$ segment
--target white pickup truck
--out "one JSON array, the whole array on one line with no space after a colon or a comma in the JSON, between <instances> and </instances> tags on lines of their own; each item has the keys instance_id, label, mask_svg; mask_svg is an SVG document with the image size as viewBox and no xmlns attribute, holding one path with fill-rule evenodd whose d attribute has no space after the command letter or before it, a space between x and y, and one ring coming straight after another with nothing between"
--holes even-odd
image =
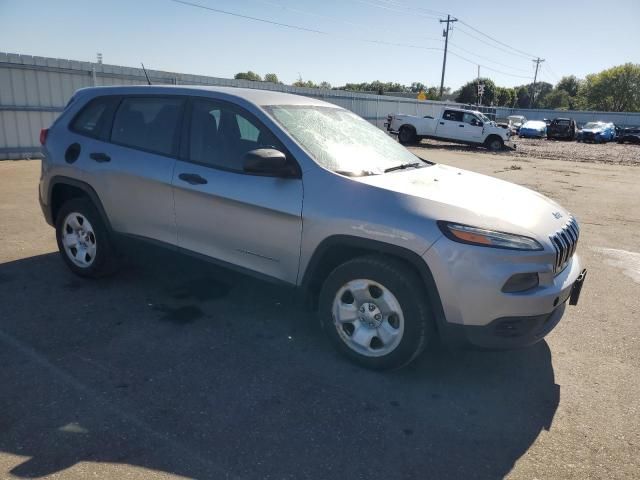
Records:
<instances>
[{"instance_id":1,"label":"white pickup truck","mask_svg":"<svg viewBox=\"0 0 640 480\"><path fill-rule=\"evenodd\" d=\"M418 142L423 138L430 138L474 145L481 145L491 150L501 150L510 140L511 130L500 127L481 112L454 108L445 108L440 118L434 118L430 116L421 117L401 114L389 115L385 126L388 131L398 134L398 140L403 144L408 144Z\"/></svg>"}]
</instances>

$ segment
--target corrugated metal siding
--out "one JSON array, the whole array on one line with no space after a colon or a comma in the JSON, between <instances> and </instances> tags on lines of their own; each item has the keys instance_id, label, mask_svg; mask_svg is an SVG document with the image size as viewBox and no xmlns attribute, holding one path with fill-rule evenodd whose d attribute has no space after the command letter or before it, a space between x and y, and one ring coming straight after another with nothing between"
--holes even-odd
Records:
<instances>
[{"instance_id":1,"label":"corrugated metal siding","mask_svg":"<svg viewBox=\"0 0 640 480\"><path fill-rule=\"evenodd\" d=\"M39 130L50 125L77 89L90 86L126 85L147 84L142 69L111 65L6 53L0 52L0 159L39 156ZM420 101L413 99L334 90L303 88L283 85L152 70L147 70L153 84L207 85L255 88L281 91L318 98L350 110L381 128L388 114L398 113L437 116L444 106L475 108L448 102ZM640 124L640 114L606 114L611 115L626 115L624 120L615 121L621 123ZM557 115L559 112L541 113L527 110L521 112L529 118L541 118ZM590 112L574 112L580 114L588 115L584 121L607 117ZM517 110L500 109L498 116L521 113ZM494 108L481 108L489 116L494 117Z\"/></svg>"},{"instance_id":2,"label":"corrugated metal siding","mask_svg":"<svg viewBox=\"0 0 640 480\"><path fill-rule=\"evenodd\" d=\"M0 52L0 159L40 156L39 131L51 124L77 89L92 86L125 85L146 84L146 78L142 69L111 65L6 53ZM397 113L428 115L436 115L444 105L459 105L443 102L420 102L415 99L373 95L365 93L295 87L284 85L151 70L147 70L153 84L208 85L254 88L281 91L318 98L350 110L381 128L388 114Z\"/></svg>"}]
</instances>

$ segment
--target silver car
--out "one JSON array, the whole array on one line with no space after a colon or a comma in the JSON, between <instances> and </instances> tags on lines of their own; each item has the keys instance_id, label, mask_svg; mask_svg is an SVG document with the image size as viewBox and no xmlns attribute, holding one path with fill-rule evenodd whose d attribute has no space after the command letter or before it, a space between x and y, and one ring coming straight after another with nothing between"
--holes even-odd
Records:
<instances>
[{"instance_id":1,"label":"silver car","mask_svg":"<svg viewBox=\"0 0 640 480\"><path fill-rule=\"evenodd\" d=\"M75 274L93 278L114 271L123 237L151 241L249 273L300 288L319 315L324 328L339 350L360 364L371 368L395 368L409 363L438 337L447 341L508 348L533 344L552 330L561 318L567 303L576 303L585 274L576 251L580 228L575 218L557 203L533 191L500 180L423 160L353 113L323 101L283 93L234 88L135 86L90 88L78 91L50 129L41 131L44 157L38 195L48 223L54 227L63 260Z\"/></svg>"}]
</instances>

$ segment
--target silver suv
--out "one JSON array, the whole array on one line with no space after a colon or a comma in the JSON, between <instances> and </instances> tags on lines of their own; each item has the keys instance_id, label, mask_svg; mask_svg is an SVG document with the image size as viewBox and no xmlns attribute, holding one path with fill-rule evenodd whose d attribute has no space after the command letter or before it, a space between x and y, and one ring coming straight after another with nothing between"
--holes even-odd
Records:
<instances>
[{"instance_id":1,"label":"silver suv","mask_svg":"<svg viewBox=\"0 0 640 480\"><path fill-rule=\"evenodd\" d=\"M412 361L436 337L490 347L519 347L539 341L558 324L567 302L576 304L585 274L575 253L580 229L574 217L556 203L533 191L492 178L420 159L377 128L347 110L319 100L275 92L234 88L136 86L89 88L78 91L50 129L41 131L44 157L38 195L48 224L55 226L61 256L74 273L91 278L114 271L118 239L129 237L151 241L247 272L301 288L318 312L323 326L339 350L366 367L395 368Z\"/></svg>"}]
</instances>

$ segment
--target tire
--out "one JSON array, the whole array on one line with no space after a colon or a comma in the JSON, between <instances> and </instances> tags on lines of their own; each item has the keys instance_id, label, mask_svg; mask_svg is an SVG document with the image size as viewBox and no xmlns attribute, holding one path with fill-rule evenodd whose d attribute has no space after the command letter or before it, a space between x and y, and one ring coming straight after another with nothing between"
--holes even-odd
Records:
<instances>
[{"instance_id":1,"label":"tire","mask_svg":"<svg viewBox=\"0 0 640 480\"><path fill-rule=\"evenodd\" d=\"M503 149L504 148L504 144L503 140L499 137L495 136L491 136L487 138L485 142L485 146L488 150L493 151L499 151Z\"/></svg>"},{"instance_id":2,"label":"tire","mask_svg":"<svg viewBox=\"0 0 640 480\"><path fill-rule=\"evenodd\" d=\"M399 129L398 138L399 142L404 145L416 143L417 138L415 130L411 127L404 126Z\"/></svg>"},{"instance_id":3,"label":"tire","mask_svg":"<svg viewBox=\"0 0 640 480\"><path fill-rule=\"evenodd\" d=\"M109 235L100 215L90 200L86 198L75 198L63 203L56 217L56 237L59 250L64 261L73 273L83 277L96 278L113 273L117 267L116 254Z\"/></svg>"},{"instance_id":4,"label":"tire","mask_svg":"<svg viewBox=\"0 0 640 480\"><path fill-rule=\"evenodd\" d=\"M401 262L384 256L372 255L349 260L332 271L325 281L321 290L318 304L321 324L337 350L361 366L376 370L399 368L408 364L420 354L435 335L434 319L420 277Z\"/></svg>"}]
</instances>

